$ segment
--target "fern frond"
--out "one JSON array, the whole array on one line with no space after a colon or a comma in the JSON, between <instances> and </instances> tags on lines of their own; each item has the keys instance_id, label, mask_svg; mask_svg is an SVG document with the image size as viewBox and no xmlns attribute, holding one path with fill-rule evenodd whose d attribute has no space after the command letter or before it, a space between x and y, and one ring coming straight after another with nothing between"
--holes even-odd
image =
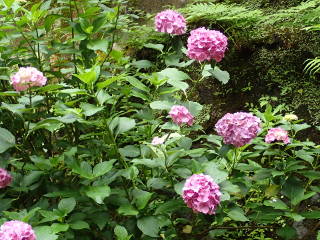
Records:
<instances>
[{"instance_id":1,"label":"fern frond","mask_svg":"<svg viewBox=\"0 0 320 240\"><path fill-rule=\"evenodd\" d=\"M313 59L309 59L305 62L308 62L305 67L304 70L305 72L311 74L309 75L314 75L320 71L320 57L317 57Z\"/></svg>"}]
</instances>

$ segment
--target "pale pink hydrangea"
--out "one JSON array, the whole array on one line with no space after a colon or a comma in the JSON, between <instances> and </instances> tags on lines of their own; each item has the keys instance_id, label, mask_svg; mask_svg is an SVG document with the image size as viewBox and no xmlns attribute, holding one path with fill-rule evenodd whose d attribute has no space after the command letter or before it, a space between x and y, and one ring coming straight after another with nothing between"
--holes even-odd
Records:
<instances>
[{"instance_id":1,"label":"pale pink hydrangea","mask_svg":"<svg viewBox=\"0 0 320 240\"><path fill-rule=\"evenodd\" d=\"M286 144L289 144L290 142L290 140L288 136L288 132L285 130L279 127L278 128L274 128L270 129L265 137L265 142L270 143L274 142L275 141L281 141Z\"/></svg>"},{"instance_id":2,"label":"pale pink hydrangea","mask_svg":"<svg viewBox=\"0 0 320 240\"><path fill-rule=\"evenodd\" d=\"M219 31L213 30L209 30L203 27L196 29L191 31L190 36L188 39L188 46L187 44L188 49L187 54L189 58L196 60L201 62L207 60L209 61L214 58L216 62L220 62L223 58L226 50L227 49L228 39L224 34Z\"/></svg>"},{"instance_id":3,"label":"pale pink hydrangea","mask_svg":"<svg viewBox=\"0 0 320 240\"><path fill-rule=\"evenodd\" d=\"M6 169L0 168L0 189L3 188L4 188L10 184L12 180L12 179L11 175L5 170Z\"/></svg>"},{"instance_id":4,"label":"pale pink hydrangea","mask_svg":"<svg viewBox=\"0 0 320 240\"><path fill-rule=\"evenodd\" d=\"M18 72L11 76L11 83L16 91L24 91L33 86L43 86L47 83L47 78L44 76L42 72L33 67L21 67Z\"/></svg>"},{"instance_id":5,"label":"pale pink hydrangea","mask_svg":"<svg viewBox=\"0 0 320 240\"><path fill-rule=\"evenodd\" d=\"M218 135L222 136L225 144L231 144L237 147L240 147L251 142L251 140L255 138L261 129L261 120L257 117L250 113L241 112L237 112L232 114L228 113L221 118L216 124L215 127Z\"/></svg>"},{"instance_id":6,"label":"pale pink hydrangea","mask_svg":"<svg viewBox=\"0 0 320 240\"><path fill-rule=\"evenodd\" d=\"M190 127L193 123L194 119L192 115L186 107L179 105L173 105L169 113L173 121L174 122L178 125L180 126L181 125L184 123L188 124Z\"/></svg>"},{"instance_id":7,"label":"pale pink hydrangea","mask_svg":"<svg viewBox=\"0 0 320 240\"><path fill-rule=\"evenodd\" d=\"M183 16L179 13L175 11L171 10L166 10L157 14L155 18L155 27L156 31L176 35L181 35L185 33L186 31L186 22Z\"/></svg>"},{"instance_id":8,"label":"pale pink hydrangea","mask_svg":"<svg viewBox=\"0 0 320 240\"><path fill-rule=\"evenodd\" d=\"M198 212L206 214L211 214L209 215L215 214L215 211L220 202L221 192L218 184L216 184L210 176L202 174L195 174L187 179L182 191L182 196L184 201L189 208L193 209L194 212Z\"/></svg>"},{"instance_id":9,"label":"pale pink hydrangea","mask_svg":"<svg viewBox=\"0 0 320 240\"><path fill-rule=\"evenodd\" d=\"M9 221L4 223L0 228L0 239L3 240L36 240L36 236L32 228L29 224L20 221L14 220L13 221Z\"/></svg>"},{"instance_id":10,"label":"pale pink hydrangea","mask_svg":"<svg viewBox=\"0 0 320 240\"><path fill-rule=\"evenodd\" d=\"M154 137L151 143L153 145L159 145L164 143L165 140L162 136L161 138L156 136L157 137Z\"/></svg>"}]
</instances>

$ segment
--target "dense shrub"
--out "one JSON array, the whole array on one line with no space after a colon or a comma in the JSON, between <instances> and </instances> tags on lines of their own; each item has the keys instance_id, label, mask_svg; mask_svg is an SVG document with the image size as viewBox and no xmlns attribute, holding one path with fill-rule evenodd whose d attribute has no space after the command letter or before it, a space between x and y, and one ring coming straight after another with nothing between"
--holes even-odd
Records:
<instances>
[{"instance_id":1,"label":"dense shrub","mask_svg":"<svg viewBox=\"0 0 320 240\"><path fill-rule=\"evenodd\" d=\"M178 37L172 37L172 47L166 48L161 44L149 43L144 46L155 51L158 62L143 60L137 61L127 56L116 44L121 32L125 31L133 16L124 14L125 1L45 1L37 4L5 0L1 6L2 30L0 37L1 68L0 163L1 170L0 209L0 235L6 239L34 239L34 231L38 239L116 239L120 240L137 239L236 239L243 229L256 229L260 236L268 234L275 239L277 235L284 239L294 239L297 234L292 225L296 221L320 219L319 202L319 146L308 140L297 140L296 134L310 127L294 116L284 116L283 105L274 109L267 103L249 113L237 113L226 116L216 126L220 136L206 133L198 120L203 113L201 104L190 100L187 91L190 81L194 86L206 78L215 78L218 83L227 83L230 77L228 73L220 69L215 62L196 63L186 56L185 42ZM193 79L184 71L192 65L201 79ZM213 45L216 39L206 39ZM315 235L315 227L309 236Z\"/></svg>"}]
</instances>

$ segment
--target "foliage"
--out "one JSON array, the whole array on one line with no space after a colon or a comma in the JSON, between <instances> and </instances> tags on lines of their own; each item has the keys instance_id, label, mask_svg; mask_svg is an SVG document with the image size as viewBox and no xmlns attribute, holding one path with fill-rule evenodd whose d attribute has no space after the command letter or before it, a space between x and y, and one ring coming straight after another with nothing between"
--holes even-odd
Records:
<instances>
[{"instance_id":1,"label":"foliage","mask_svg":"<svg viewBox=\"0 0 320 240\"><path fill-rule=\"evenodd\" d=\"M171 47L152 42L144 46L155 52L155 61L133 59L115 47L121 31L127 31L126 26L132 16L122 14L124 2L87 0L83 1L46 1L36 4L31 4L6 0L1 6L1 81L0 150L1 166L9 170L14 180L11 186L0 192L0 222L15 219L31 223L39 239L116 239L120 240L137 239L209 239L245 236L245 230L256 229L249 237L265 237L269 230L275 232L284 239L291 239L297 234L291 222L307 219L319 219L320 208L308 202L319 193L319 146L308 140L299 140L296 135L311 126L299 120L291 122L283 120L283 105L273 109L270 104L262 103L261 108L252 110L263 121L261 134L251 143L239 148L223 144L222 137L204 132L202 126L197 123L189 127L175 125L167 115L173 105L184 105L196 119L202 114L202 105L191 100L188 94L189 83L199 81L191 77L191 62L186 59L182 40L175 38ZM211 176L219 186L223 195L216 214L209 216L194 213L182 202L181 191L186 178L197 173L204 173ZM35 66L47 75L49 83L43 87L34 87L24 92L13 92L8 77L20 67L28 65ZM279 143L266 144L264 140L267 130L278 125L289 132L292 143L287 145ZM216 77L218 84L228 82L227 74L216 66L192 64L201 78ZM165 144L151 145L152 138L158 136L165 137Z\"/></svg>"}]
</instances>

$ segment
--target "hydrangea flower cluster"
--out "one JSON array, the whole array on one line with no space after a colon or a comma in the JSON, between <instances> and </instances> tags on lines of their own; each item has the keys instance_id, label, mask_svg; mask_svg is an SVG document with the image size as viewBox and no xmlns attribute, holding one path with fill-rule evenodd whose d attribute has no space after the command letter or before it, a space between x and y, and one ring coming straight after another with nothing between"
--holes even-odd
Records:
<instances>
[{"instance_id":1,"label":"hydrangea flower cluster","mask_svg":"<svg viewBox=\"0 0 320 240\"><path fill-rule=\"evenodd\" d=\"M210 176L202 174L194 174L186 180L186 182L183 188L183 194L182 192L184 202L186 203L189 208L193 209L194 212L198 212L206 214L211 214L209 215L215 214L216 207L219 205L220 201L221 194L219 186L216 184Z\"/></svg>"},{"instance_id":2,"label":"hydrangea flower cluster","mask_svg":"<svg viewBox=\"0 0 320 240\"><path fill-rule=\"evenodd\" d=\"M220 62L223 58L225 52L227 48L227 42L228 38L224 34L219 31L213 30L209 30L203 27L196 29L191 31L190 36L188 39L188 50L187 54L189 58L196 60L201 62L207 60L209 61L214 58L216 62Z\"/></svg>"},{"instance_id":3,"label":"hydrangea flower cluster","mask_svg":"<svg viewBox=\"0 0 320 240\"><path fill-rule=\"evenodd\" d=\"M257 117L250 113L241 112L237 112L232 114L228 113L221 118L216 124L215 127L218 134L223 137L224 144L231 144L237 147L245 146L243 145L250 143L251 140L255 138L261 129L261 120Z\"/></svg>"},{"instance_id":4,"label":"hydrangea flower cluster","mask_svg":"<svg viewBox=\"0 0 320 240\"><path fill-rule=\"evenodd\" d=\"M153 145L159 145L164 143L165 139L163 137L159 137L157 136L155 137L154 137L151 143Z\"/></svg>"},{"instance_id":5,"label":"hydrangea flower cluster","mask_svg":"<svg viewBox=\"0 0 320 240\"><path fill-rule=\"evenodd\" d=\"M6 169L0 168L0 189L3 188L4 188L10 184L12 180L12 179L11 175L5 170Z\"/></svg>"},{"instance_id":6,"label":"hydrangea flower cluster","mask_svg":"<svg viewBox=\"0 0 320 240\"><path fill-rule=\"evenodd\" d=\"M21 67L18 72L11 76L11 83L16 91L24 91L33 86L43 86L47 83L47 78L44 76L42 72L33 67Z\"/></svg>"},{"instance_id":7,"label":"hydrangea flower cluster","mask_svg":"<svg viewBox=\"0 0 320 240\"><path fill-rule=\"evenodd\" d=\"M155 27L156 31L176 35L181 35L185 33L186 31L186 22L183 16L179 13L175 11L171 10L166 10L157 14L155 18Z\"/></svg>"},{"instance_id":8,"label":"hydrangea flower cluster","mask_svg":"<svg viewBox=\"0 0 320 240\"><path fill-rule=\"evenodd\" d=\"M298 116L294 114L286 114L283 118L284 120L290 122L290 121L294 121L298 120Z\"/></svg>"},{"instance_id":9,"label":"hydrangea flower cluster","mask_svg":"<svg viewBox=\"0 0 320 240\"><path fill-rule=\"evenodd\" d=\"M12 220L14 221L9 221L4 223L0 228L0 239L3 240L36 240L36 236L32 228L29 224L20 221Z\"/></svg>"},{"instance_id":10,"label":"hydrangea flower cluster","mask_svg":"<svg viewBox=\"0 0 320 240\"><path fill-rule=\"evenodd\" d=\"M289 144L290 142L290 140L288 136L288 132L285 130L279 127L278 128L274 128L270 129L265 137L265 142L270 143L274 142L275 141L281 141L286 144Z\"/></svg>"},{"instance_id":11,"label":"hydrangea flower cluster","mask_svg":"<svg viewBox=\"0 0 320 240\"><path fill-rule=\"evenodd\" d=\"M181 125L184 123L188 124L190 127L193 123L194 119L192 115L186 107L179 105L173 105L171 109L169 113L169 114L175 123L180 126Z\"/></svg>"}]
</instances>

